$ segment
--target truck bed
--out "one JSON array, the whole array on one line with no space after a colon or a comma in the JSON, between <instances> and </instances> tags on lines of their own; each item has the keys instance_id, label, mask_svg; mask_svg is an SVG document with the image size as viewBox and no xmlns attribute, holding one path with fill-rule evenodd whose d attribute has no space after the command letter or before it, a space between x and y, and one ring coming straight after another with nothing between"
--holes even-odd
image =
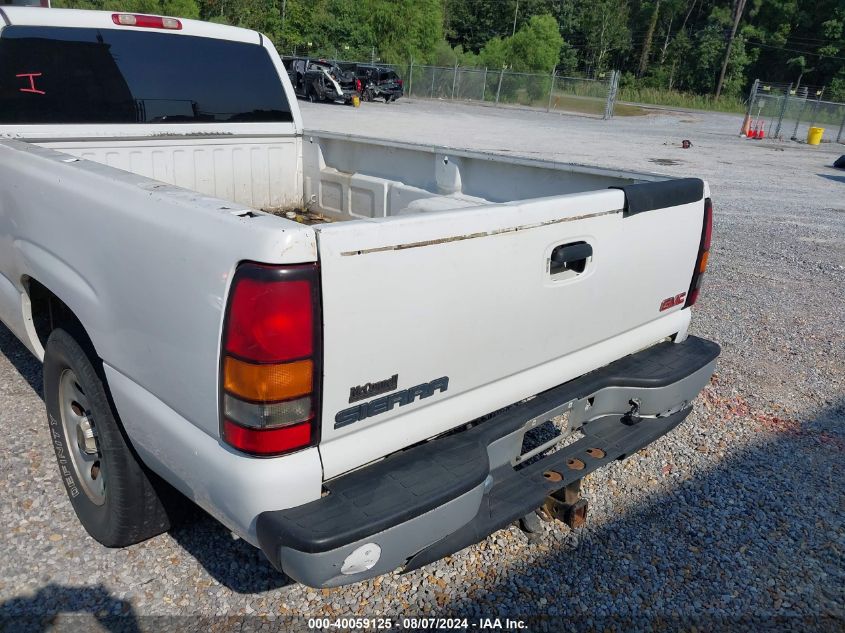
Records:
<instances>
[{"instance_id":1,"label":"truck bed","mask_svg":"<svg viewBox=\"0 0 845 633\"><path fill-rule=\"evenodd\" d=\"M658 176L584 166L416 144L402 143L316 131L305 133L303 141L303 198L305 206L334 220L375 219L419 213L456 210L485 205L587 192L663 178Z\"/></svg>"},{"instance_id":2,"label":"truck bed","mask_svg":"<svg viewBox=\"0 0 845 633\"><path fill-rule=\"evenodd\" d=\"M283 217L294 211L305 224L381 218L439 211L454 211L471 207L580 193L666 178L658 175L555 162L313 131L298 137L273 136L256 137L188 135L141 138L29 139L40 145L150 178ZM301 144L302 161L296 159Z\"/></svg>"}]
</instances>

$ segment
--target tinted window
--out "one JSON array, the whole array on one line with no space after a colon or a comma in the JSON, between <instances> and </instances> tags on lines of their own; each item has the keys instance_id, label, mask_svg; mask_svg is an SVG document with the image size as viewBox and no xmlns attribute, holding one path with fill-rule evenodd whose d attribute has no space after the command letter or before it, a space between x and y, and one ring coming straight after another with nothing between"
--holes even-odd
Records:
<instances>
[{"instance_id":1,"label":"tinted window","mask_svg":"<svg viewBox=\"0 0 845 633\"><path fill-rule=\"evenodd\" d=\"M381 71L380 76L381 81L398 81L398 75L393 71L389 70L387 71Z\"/></svg>"},{"instance_id":2,"label":"tinted window","mask_svg":"<svg viewBox=\"0 0 845 633\"><path fill-rule=\"evenodd\" d=\"M111 29L11 26L4 29L0 38L0 123L164 123L292 121L290 109L279 77L266 51L260 45L172 34Z\"/></svg>"}]
</instances>

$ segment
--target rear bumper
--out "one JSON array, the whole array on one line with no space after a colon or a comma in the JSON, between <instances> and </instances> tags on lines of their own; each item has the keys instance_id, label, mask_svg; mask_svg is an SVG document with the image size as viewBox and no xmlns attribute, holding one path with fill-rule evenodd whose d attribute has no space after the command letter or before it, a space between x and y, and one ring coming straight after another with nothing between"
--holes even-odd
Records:
<instances>
[{"instance_id":1,"label":"rear bumper","mask_svg":"<svg viewBox=\"0 0 845 633\"><path fill-rule=\"evenodd\" d=\"M400 568L408 572L477 542L542 505L547 496L612 461L625 458L673 429L691 412L691 402L711 377L720 348L716 343L690 336L683 344L662 343L521 402L468 429L421 444L326 483L329 495L296 508L260 513L257 522L258 542L272 564L300 583L317 587L331 587L360 581ZM567 412L570 428L579 429L585 437L535 462L516 469L525 433L539 424ZM635 400L639 413L633 420L629 414ZM543 474L549 471L557 474L551 480Z\"/></svg>"},{"instance_id":2,"label":"rear bumper","mask_svg":"<svg viewBox=\"0 0 845 633\"><path fill-rule=\"evenodd\" d=\"M386 95L396 99L401 98L404 94L404 88L389 88L378 86L376 86L378 96L384 96Z\"/></svg>"}]
</instances>

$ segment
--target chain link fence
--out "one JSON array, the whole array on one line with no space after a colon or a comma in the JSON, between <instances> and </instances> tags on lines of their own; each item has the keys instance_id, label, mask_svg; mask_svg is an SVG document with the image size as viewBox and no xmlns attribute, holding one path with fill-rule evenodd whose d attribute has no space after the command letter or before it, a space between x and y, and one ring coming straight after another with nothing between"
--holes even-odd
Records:
<instances>
[{"instance_id":1,"label":"chain link fence","mask_svg":"<svg viewBox=\"0 0 845 633\"><path fill-rule=\"evenodd\" d=\"M403 81L406 98L450 100L482 103L505 106L519 106L571 113L576 113L608 119L612 119L619 77L619 71L610 71L606 76L596 79L569 77L551 73L547 74L527 73L479 68L430 66L411 63L394 65L377 62L363 62L332 60L344 65L350 64L373 65L393 69Z\"/></svg>"},{"instance_id":2,"label":"chain link fence","mask_svg":"<svg viewBox=\"0 0 845 633\"><path fill-rule=\"evenodd\" d=\"M614 71L603 79L592 79L569 77L552 74L523 73L504 70L495 70L458 67L442 67L408 64L390 66L403 80L408 98L420 98L477 102L501 105L516 105L555 111L573 112L605 118L612 118L613 110L610 98L618 76Z\"/></svg>"},{"instance_id":3,"label":"chain link fence","mask_svg":"<svg viewBox=\"0 0 845 633\"><path fill-rule=\"evenodd\" d=\"M749 95L747 115L751 130L756 131L763 130L767 138L788 139L802 142L807 140L809 128L820 127L825 129L823 139L845 144L845 103L841 103L824 100L824 88L806 85L795 87L791 84L780 84L756 80Z\"/></svg>"}]
</instances>

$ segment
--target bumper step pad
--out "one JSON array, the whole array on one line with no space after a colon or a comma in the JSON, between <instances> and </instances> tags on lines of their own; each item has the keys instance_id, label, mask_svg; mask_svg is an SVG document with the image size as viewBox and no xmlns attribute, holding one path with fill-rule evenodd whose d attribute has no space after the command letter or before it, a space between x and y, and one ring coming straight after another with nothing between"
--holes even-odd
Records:
<instances>
[{"instance_id":1,"label":"bumper step pad","mask_svg":"<svg viewBox=\"0 0 845 633\"><path fill-rule=\"evenodd\" d=\"M549 494L618 459L623 459L673 429L684 420L693 408L689 407L666 418L644 420L641 424L634 427L625 424L619 416L608 416L589 422L581 429L584 438L520 470L503 467L491 473L493 483L486 493L476 518L460 530L437 542L412 557L402 571L411 571L478 542L494 531L505 527L525 514L526 508L538 508Z\"/></svg>"}]
</instances>

